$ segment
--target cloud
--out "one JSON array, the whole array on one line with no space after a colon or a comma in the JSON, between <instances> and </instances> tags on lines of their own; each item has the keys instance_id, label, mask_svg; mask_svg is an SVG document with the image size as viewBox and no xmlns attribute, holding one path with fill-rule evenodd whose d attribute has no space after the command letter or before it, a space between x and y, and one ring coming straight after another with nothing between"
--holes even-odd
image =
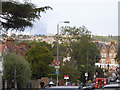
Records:
<instances>
[{"instance_id":1,"label":"cloud","mask_svg":"<svg viewBox=\"0 0 120 90\"><path fill-rule=\"evenodd\" d=\"M97 3L109 3L118 2L120 0L30 0L35 3L40 2L83 2L88 3L86 2L94 3L92 2Z\"/></svg>"}]
</instances>

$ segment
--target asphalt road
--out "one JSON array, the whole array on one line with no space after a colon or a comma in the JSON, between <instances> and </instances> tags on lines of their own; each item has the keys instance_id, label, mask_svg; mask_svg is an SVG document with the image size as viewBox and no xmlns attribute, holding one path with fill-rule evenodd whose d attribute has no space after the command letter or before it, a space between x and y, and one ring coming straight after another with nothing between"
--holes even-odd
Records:
<instances>
[{"instance_id":1,"label":"asphalt road","mask_svg":"<svg viewBox=\"0 0 120 90\"><path fill-rule=\"evenodd\" d=\"M116 89L112 88L114 89L107 88L109 89L105 88L107 89L92 89L95 90L120 90L120 89Z\"/></svg>"}]
</instances>

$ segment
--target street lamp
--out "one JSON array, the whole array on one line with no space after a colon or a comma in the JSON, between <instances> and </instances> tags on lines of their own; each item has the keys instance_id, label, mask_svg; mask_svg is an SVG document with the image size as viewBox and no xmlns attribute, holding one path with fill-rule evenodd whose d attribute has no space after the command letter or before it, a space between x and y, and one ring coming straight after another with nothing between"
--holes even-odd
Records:
<instances>
[{"instance_id":1,"label":"street lamp","mask_svg":"<svg viewBox=\"0 0 120 90\"><path fill-rule=\"evenodd\" d=\"M57 60L59 60L59 39L58 41L59 37L59 24L62 23L71 23L68 21L61 21L63 22L58 22L57 27ZM59 82L58 79L58 73L57 75L57 87ZM56 71L59 71L59 69L56 69Z\"/></svg>"},{"instance_id":2,"label":"street lamp","mask_svg":"<svg viewBox=\"0 0 120 90\"><path fill-rule=\"evenodd\" d=\"M86 81L86 86L88 82L87 83L88 77L88 61L89 55L88 57L89 51L88 49L87 52L87 72L85 74L86 79L85 77Z\"/></svg>"},{"instance_id":3,"label":"street lamp","mask_svg":"<svg viewBox=\"0 0 120 90\"><path fill-rule=\"evenodd\" d=\"M71 23L68 21L61 21L63 22L59 22L57 25L57 60L59 60L59 41L58 43L59 39L58 41L59 37L58 38L59 34L59 24L62 23Z\"/></svg>"}]
</instances>

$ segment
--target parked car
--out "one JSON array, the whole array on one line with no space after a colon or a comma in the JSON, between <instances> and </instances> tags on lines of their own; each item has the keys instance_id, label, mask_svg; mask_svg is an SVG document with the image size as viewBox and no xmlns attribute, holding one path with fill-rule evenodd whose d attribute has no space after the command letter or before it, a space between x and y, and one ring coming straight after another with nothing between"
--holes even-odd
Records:
<instances>
[{"instance_id":1,"label":"parked car","mask_svg":"<svg viewBox=\"0 0 120 90\"><path fill-rule=\"evenodd\" d=\"M91 83L92 84L88 84L85 86L91 90L95 88L95 84Z\"/></svg>"},{"instance_id":2,"label":"parked car","mask_svg":"<svg viewBox=\"0 0 120 90\"><path fill-rule=\"evenodd\" d=\"M39 90L84 90L86 89L81 86L54 86L50 87L41 89Z\"/></svg>"},{"instance_id":3,"label":"parked car","mask_svg":"<svg viewBox=\"0 0 120 90\"><path fill-rule=\"evenodd\" d=\"M103 88L105 89L103 90L120 90L120 84L109 84L107 86L106 84Z\"/></svg>"}]
</instances>

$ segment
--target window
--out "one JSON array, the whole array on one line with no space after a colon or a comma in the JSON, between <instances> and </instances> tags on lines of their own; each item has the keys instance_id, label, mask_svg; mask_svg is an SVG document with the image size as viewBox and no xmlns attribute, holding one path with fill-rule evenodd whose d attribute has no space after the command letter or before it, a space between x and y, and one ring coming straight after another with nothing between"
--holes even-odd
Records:
<instances>
[{"instance_id":1,"label":"window","mask_svg":"<svg viewBox=\"0 0 120 90\"><path fill-rule=\"evenodd\" d=\"M114 52L114 50L110 50L110 52Z\"/></svg>"},{"instance_id":2,"label":"window","mask_svg":"<svg viewBox=\"0 0 120 90\"><path fill-rule=\"evenodd\" d=\"M112 58L113 56L113 54L109 54L109 57Z\"/></svg>"},{"instance_id":3,"label":"window","mask_svg":"<svg viewBox=\"0 0 120 90\"><path fill-rule=\"evenodd\" d=\"M105 49L102 49L103 52L105 52Z\"/></svg>"},{"instance_id":4,"label":"window","mask_svg":"<svg viewBox=\"0 0 120 90\"><path fill-rule=\"evenodd\" d=\"M113 58L111 61L111 64L115 64L115 60Z\"/></svg>"},{"instance_id":5,"label":"window","mask_svg":"<svg viewBox=\"0 0 120 90\"><path fill-rule=\"evenodd\" d=\"M101 53L101 57L105 58L106 57L106 53Z\"/></svg>"}]
</instances>

